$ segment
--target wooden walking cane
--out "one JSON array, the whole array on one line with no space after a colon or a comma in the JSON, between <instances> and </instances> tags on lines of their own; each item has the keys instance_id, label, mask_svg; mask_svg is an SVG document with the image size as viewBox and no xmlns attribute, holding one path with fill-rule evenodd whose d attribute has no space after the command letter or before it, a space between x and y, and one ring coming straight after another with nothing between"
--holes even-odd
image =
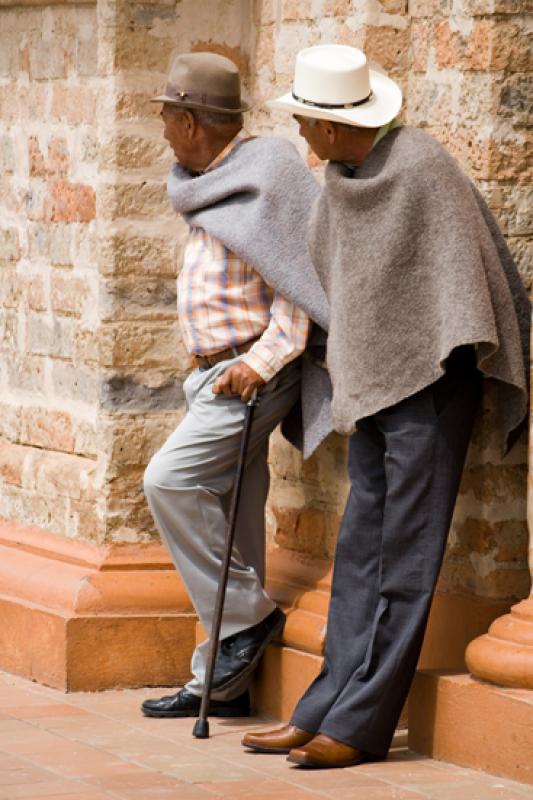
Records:
<instances>
[{"instance_id":1,"label":"wooden walking cane","mask_svg":"<svg viewBox=\"0 0 533 800\"><path fill-rule=\"evenodd\" d=\"M221 624L234 538L235 528L247 451L255 407L257 403L257 389L255 389L250 399L247 403L234 484L225 543L225 549L218 586L211 632L209 641L210 645L199 716L194 725L193 734L194 738L209 738L209 731L208 712L215 664L218 647Z\"/></svg>"}]
</instances>

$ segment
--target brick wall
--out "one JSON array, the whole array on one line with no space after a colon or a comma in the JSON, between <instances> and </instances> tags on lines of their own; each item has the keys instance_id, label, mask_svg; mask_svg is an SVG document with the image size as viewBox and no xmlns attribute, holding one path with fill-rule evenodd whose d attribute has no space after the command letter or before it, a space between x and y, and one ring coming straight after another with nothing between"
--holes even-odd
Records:
<instances>
[{"instance_id":1,"label":"brick wall","mask_svg":"<svg viewBox=\"0 0 533 800\"><path fill-rule=\"evenodd\" d=\"M210 49L231 56L244 70L246 89L256 103L247 125L253 132L282 134L292 139L319 176L321 170L285 114L269 115L261 103L290 87L294 57L302 46L328 41L360 45L402 85L406 97L404 119L431 132L450 148L484 193L501 222L528 285L532 230L526 211L528 175L526 0L247 0L191 0L133 3L102 0L95 5L12 6L0 1L0 92L2 337L1 408L1 513L72 537L103 541L141 541L156 537L142 492L142 476L146 463L184 413L181 384L189 364L178 335L175 307L175 279L186 227L169 210L163 181L172 159L162 139L157 107L147 102L162 87L171 50ZM527 594L525 500L526 446L521 446L501 465L493 442L490 399L477 429L441 581L442 589L508 598ZM307 464L275 433L271 453L273 480L268 512L270 542L313 555L331 556L347 490L345 441L334 435Z\"/></svg>"}]
</instances>

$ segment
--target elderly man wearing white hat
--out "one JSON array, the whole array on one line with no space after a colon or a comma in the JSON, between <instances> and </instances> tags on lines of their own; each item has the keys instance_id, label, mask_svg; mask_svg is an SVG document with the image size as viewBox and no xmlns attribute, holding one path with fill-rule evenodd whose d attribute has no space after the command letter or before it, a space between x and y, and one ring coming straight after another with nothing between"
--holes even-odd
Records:
<instances>
[{"instance_id":1,"label":"elderly man wearing white hat","mask_svg":"<svg viewBox=\"0 0 533 800\"><path fill-rule=\"evenodd\" d=\"M483 199L444 148L425 133L397 123L402 94L394 82L368 66L363 52L346 46L326 45L309 48L298 54L292 92L269 105L291 112L300 125L300 133L319 157L328 161L323 190L312 212L309 239L310 254L329 299L331 311L327 363L333 386L333 420L336 430L349 436L349 474L351 489L338 538L323 669L298 704L289 724L271 732L246 734L243 745L262 752L288 753L289 761L308 767L344 767L369 758L385 758L413 677L444 550L473 423L487 378L495 385L499 408L498 423L503 453L511 448L529 409L526 370L529 359L530 304L505 241Z\"/></svg>"}]
</instances>

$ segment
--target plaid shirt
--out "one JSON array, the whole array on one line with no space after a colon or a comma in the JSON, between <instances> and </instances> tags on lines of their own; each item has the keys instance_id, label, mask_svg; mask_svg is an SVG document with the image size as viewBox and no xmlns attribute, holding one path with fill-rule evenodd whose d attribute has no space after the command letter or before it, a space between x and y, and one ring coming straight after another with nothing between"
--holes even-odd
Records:
<instances>
[{"instance_id":1,"label":"plaid shirt","mask_svg":"<svg viewBox=\"0 0 533 800\"><path fill-rule=\"evenodd\" d=\"M281 368L302 353L306 345L310 324L308 315L269 286L254 269L201 228L191 226L185 250L183 264L178 280L178 310L181 331L185 345L190 353L208 355L248 341L256 336L260 336L242 360L266 381L270 380ZM212 169L223 160L233 147L248 137L237 135L207 169Z\"/></svg>"}]
</instances>

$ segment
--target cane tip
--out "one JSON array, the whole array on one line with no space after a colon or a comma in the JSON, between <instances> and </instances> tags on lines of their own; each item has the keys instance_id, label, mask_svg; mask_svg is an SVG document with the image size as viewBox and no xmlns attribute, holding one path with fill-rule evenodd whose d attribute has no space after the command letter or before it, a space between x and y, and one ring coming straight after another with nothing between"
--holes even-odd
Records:
<instances>
[{"instance_id":1,"label":"cane tip","mask_svg":"<svg viewBox=\"0 0 533 800\"><path fill-rule=\"evenodd\" d=\"M200 718L196 720L193 730L193 737L201 739L209 738L209 724L208 720L200 719Z\"/></svg>"}]
</instances>

